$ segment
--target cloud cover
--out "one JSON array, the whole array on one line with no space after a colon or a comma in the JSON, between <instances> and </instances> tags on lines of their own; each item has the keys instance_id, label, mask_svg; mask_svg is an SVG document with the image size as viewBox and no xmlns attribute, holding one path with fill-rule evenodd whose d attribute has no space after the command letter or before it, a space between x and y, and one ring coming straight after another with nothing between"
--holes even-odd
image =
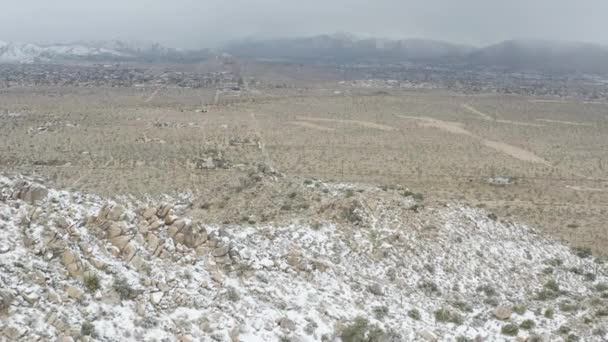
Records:
<instances>
[{"instance_id":1,"label":"cloud cover","mask_svg":"<svg viewBox=\"0 0 608 342\"><path fill-rule=\"evenodd\" d=\"M511 38L526 38L581 41L608 44L608 0L514 0L508 1L488 0L293 0L105 0L0 0L0 41L29 41L43 43L83 40L114 39L155 41L172 46L190 48L212 46L228 40L251 37L262 38L296 36L341 32L348 32L360 35L394 38L426 38L479 45L488 44Z\"/></svg>"}]
</instances>

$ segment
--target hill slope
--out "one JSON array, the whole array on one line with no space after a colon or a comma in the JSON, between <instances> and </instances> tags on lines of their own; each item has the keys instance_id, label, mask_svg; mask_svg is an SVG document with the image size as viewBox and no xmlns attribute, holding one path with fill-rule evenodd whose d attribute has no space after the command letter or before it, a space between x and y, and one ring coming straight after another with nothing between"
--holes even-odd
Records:
<instances>
[{"instance_id":1,"label":"hill slope","mask_svg":"<svg viewBox=\"0 0 608 342\"><path fill-rule=\"evenodd\" d=\"M125 197L109 200L97 196L46 188L23 177L0 177L0 337L10 340L87 340L88 335L104 341L137 341L155 339L186 341L351 341L474 340L499 340L504 333L534 340L556 340L561 335L569 340L599 340L606 337L608 280L608 268L583 252L576 254L564 246L542 237L526 225L496 221L479 209L453 205L439 208L422 208L415 199L399 190L312 181L303 184L301 190L315 195L328 218L312 226L297 220L285 225L243 223L239 225L211 226L190 220L185 214L190 197L165 198L163 203L144 203ZM258 185L293 181L279 175L257 174Z\"/></svg>"}]
</instances>

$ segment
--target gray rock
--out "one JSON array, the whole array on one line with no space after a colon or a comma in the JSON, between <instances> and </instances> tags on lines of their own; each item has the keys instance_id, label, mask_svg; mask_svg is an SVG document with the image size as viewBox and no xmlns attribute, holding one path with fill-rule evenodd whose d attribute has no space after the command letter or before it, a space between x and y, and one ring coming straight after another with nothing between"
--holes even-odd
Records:
<instances>
[{"instance_id":1,"label":"gray rock","mask_svg":"<svg viewBox=\"0 0 608 342\"><path fill-rule=\"evenodd\" d=\"M296 323L291 320L287 318L281 318L279 321L279 325L282 329L290 331L295 331L296 329Z\"/></svg>"},{"instance_id":2,"label":"gray rock","mask_svg":"<svg viewBox=\"0 0 608 342\"><path fill-rule=\"evenodd\" d=\"M438 341L438 337L431 331L427 329L422 330L417 332L417 336L426 341L430 341L435 342L433 341Z\"/></svg>"},{"instance_id":3,"label":"gray rock","mask_svg":"<svg viewBox=\"0 0 608 342\"><path fill-rule=\"evenodd\" d=\"M509 320L512 314L512 311L510 307L504 306L500 306L496 307L493 312L494 315L497 319L502 320Z\"/></svg>"},{"instance_id":4,"label":"gray rock","mask_svg":"<svg viewBox=\"0 0 608 342\"><path fill-rule=\"evenodd\" d=\"M213 256L217 257L221 257L227 255L230 249L230 247L227 243L226 245L220 246L215 248L212 252Z\"/></svg>"}]
</instances>

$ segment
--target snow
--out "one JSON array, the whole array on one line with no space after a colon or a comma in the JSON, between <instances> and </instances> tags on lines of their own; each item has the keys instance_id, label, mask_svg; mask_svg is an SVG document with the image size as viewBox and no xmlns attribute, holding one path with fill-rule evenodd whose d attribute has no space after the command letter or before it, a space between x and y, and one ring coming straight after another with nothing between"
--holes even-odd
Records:
<instances>
[{"instance_id":1,"label":"snow","mask_svg":"<svg viewBox=\"0 0 608 342\"><path fill-rule=\"evenodd\" d=\"M59 45L43 46L27 43L10 43L0 42L0 62L25 63L31 63L37 61L47 61L58 58L101 56L101 55L119 57L130 57L130 55L113 50L104 48L90 47L82 45Z\"/></svg>"},{"instance_id":2,"label":"snow","mask_svg":"<svg viewBox=\"0 0 608 342\"><path fill-rule=\"evenodd\" d=\"M356 227L345 227L333 222L324 222L319 229L295 222L285 225L206 227L208 232L220 232L243 258L236 268L225 270L208 254L199 256L168 239L164 243L172 252L171 258L157 258L142 250L138 254L148 262L148 271L136 269L108 252L109 243L83 222L107 203L121 204L127 209L125 224L136 227L138 215L135 211L145 205L129 197L121 197L110 200L97 196L50 189L47 201L37 208L9 197L17 178L0 178L0 216L0 242L10 250L0 256L0 289L8 289L15 297L8 317L0 322L0 331L9 326L28 328L27 335L53 339L61 330L46 322L49 313L55 313L78 331L83 321L93 322L100 341L176 340L187 334L200 341L230 341L235 334L242 341L277 341L284 337L299 341L337 340L335 324L347 324L360 315L385 330L397 333L400 341L414 340L418 332L427 329L443 340L453 340L457 337L500 339L503 322L492 318L493 305L489 299L505 305L526 304L525 313L512 315L511 321L518 324L529 318L536 322L535 335L546 333L555 338L560 325L566 324L579 336L587 341L602 340L591 331L607 324L606 317L595 317L591 325L582 324L584 316L593 316L594 307L586 304L595 297L594 285L608 282L608 268L591 258L578 258L569 248L542 236L531 228L519 223L493 221L483 210L456 205L426 209L420 213L398 212L390 201L378 200L378 205L361 213L368 224ZM95 270L102 284L101 299L88 292L80 302L65 297L65 287L82 287L81 281L68 275L57 252L49 261L43 241L52 232L82 259L86 260L83 242L90 246L92 255L109 265L103 270ZM112 283L119 276L141 292L136 300L119 300L112 293ZM564 293L558 298L541 301L532 299L549 279L555 279ZM460 325L435 321L433 312L442 306L458 312L464 320ZM559 303L567 297L585 304L578 313L560 312ZM52 223L61 216L77 224L72 232L57 227ZM358 185L326 184L332 190L328 196L338 196L338 189L354 188ZM594 274L595 280L587 281L580 275L570 272L574 268ZM290 319L296 328L292 331L279 327L280 319ZM48 289L53 289L63 298L60 304L49 299ZM471 309L460 311L452 305L456 300L465 303ZM414 308L420 310L421 320L412 319L407 313ZM556 310L554 319L543 318L543 311L548 308ZM547 260L562 260L546 275ZM33 294L40 298L35 305L29 305L24 298ZM41 215L24 226L24 217L32 217L34 210ZM479 286L491 288L496 294L486 297ZM34 247L24 247L24 236L34 241ZM365 193L372 197L381 193L367 187ZM375 313L379 307L387 307L383 318ZM421 283L435 284L436 290L425 289ZM211 275L220 272L224 280L219 282ZM532 334L520 328L519 337ZM406 208L411 200L403 198L403 204ZM376 285L382 293L369 290Z\"/></svg>"}]
</instances>

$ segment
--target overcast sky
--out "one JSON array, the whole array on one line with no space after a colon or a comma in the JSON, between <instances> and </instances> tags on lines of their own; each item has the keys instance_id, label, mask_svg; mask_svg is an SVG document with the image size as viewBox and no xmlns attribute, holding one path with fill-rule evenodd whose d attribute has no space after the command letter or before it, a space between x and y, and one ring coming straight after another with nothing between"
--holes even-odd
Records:
<instances>
[{"instance_id":1,"label":"overcast sky","mask_svg":"<svg viewBox=\"0 0 608 342\"><path fill-rule=\"evenodd\" d=\"M342 32L391 38L427 38L479 45L488 44L511 38L532 38L594 42L608 44L608 0L329 0L0 0L0 41L23 41L43 43L82 40L114 39L154 41L177 47L201 47L214 46L225 40L253 37L280 37Z\"/></svg>"}]
</instances>

